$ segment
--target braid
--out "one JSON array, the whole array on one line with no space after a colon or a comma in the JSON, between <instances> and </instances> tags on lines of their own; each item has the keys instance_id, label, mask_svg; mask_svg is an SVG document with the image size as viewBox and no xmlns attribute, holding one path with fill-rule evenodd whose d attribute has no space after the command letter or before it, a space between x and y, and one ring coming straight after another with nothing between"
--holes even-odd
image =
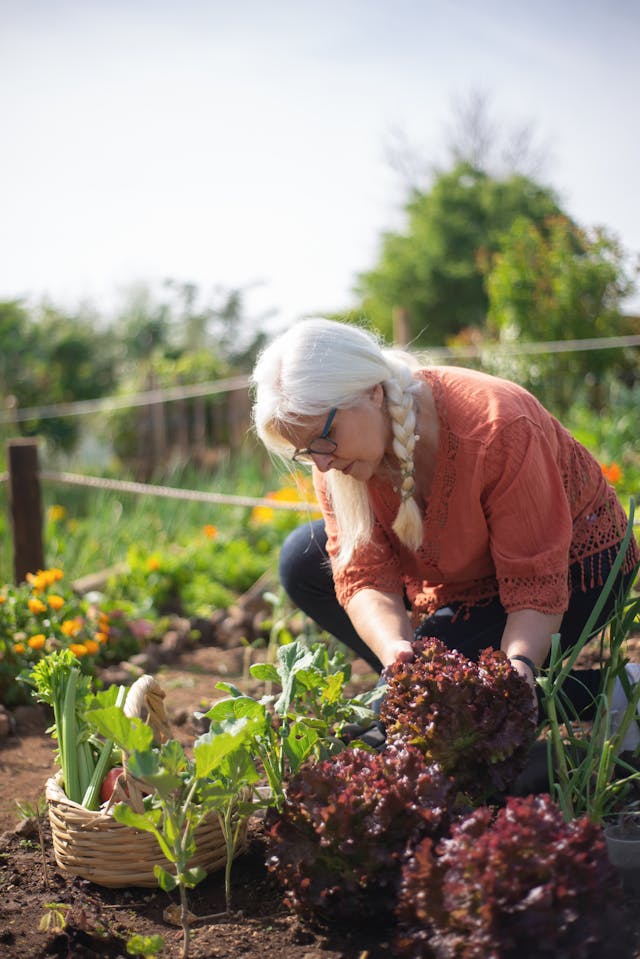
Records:
<instances>
[{"instance_id":1,"label":"braid","mask_svg":"<svg viewBox=\"0 0 640 959\"><path fill-rule=\"evenodd\" d=\"M414 462L414 449L418 438L415 432L416 420L414 389L415 382L408 367L400 363L393 363L393 378L383 381L393 432L393 450L400 464L401 476L401 503L392 528L402 543L414 551L422 544L423 534L422 516L413 495L415 491Z\"/></svg>"}]
</instances>

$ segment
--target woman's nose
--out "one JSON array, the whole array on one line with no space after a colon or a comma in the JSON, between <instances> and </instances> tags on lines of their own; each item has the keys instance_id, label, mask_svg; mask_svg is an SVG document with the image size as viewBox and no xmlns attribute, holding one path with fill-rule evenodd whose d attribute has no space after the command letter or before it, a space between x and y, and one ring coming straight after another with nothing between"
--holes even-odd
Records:
<instances>
[{"instance_id":1,"label":"woman's nose","mask_svg":"<svg viewBox=\"0 0 640 959\"><path fill-rule=\"evenodd\" d=\"M313 456L316 467L322 472L326 472L332 468L333 458L333 453L314 453Z\"/></svg>"}]
</instances>

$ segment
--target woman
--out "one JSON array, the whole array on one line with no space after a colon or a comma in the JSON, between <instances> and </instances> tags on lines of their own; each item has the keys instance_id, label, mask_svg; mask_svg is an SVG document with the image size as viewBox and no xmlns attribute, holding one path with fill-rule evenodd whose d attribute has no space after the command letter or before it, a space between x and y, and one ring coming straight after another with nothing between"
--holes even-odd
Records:
<instances>
[{"instance_id":1,"label":"woman","mask_svg":"<svg viewBox=\"0 0 640 959\"><path fill-rule=\"evenodd\" d=\"M420 368L410 355L383 348L372 334L354 326L321 319L302 321L265 348L254 370L256 430L268 449L294 461L311 463L323 519L294 531L282 548L280 568L283 585L299 608L379 670L399 659L411 659L413 636L435 636L472 659L486 646L503 649L516 670L535 688L535 670L548 660L552 634L560 632L564 647L575 643L601 591L628 525L625 512L595 459L523 387L479 372L451 367ZM610 615L616 599L628 585L640 556L637 544L632 539L600 623ZM582 684L573 684L572 697L578 709L586 709L597 686L597 671L582 671Z\"/></svg>"}]
</instances>

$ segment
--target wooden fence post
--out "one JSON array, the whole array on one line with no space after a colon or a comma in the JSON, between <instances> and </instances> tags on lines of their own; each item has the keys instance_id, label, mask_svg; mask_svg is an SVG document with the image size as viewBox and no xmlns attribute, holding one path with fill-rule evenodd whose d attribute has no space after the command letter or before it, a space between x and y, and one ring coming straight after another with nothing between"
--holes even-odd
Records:
<instances>
[{"instance_id":1,"label":"wooden fence post","mask_svg":"<svg viewBox=\"0 0 640 959\"><path fill-rule=\"evenodd\" d=\"M38 440L31 438L11 439L7 444L7 459L9 475L9 507L13 532L14 576L16 584L23 582L28 572L34 572L44 568L44 558L42 528L42 506L40 492L38 456Z\"/></svg>"}]
</instances>

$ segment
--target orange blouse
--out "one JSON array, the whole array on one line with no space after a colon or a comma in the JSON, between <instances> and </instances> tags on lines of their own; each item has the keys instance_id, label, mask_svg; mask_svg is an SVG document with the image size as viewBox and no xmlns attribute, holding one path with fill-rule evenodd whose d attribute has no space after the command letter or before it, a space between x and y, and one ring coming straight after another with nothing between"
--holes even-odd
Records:
<instances>
[{"instance_id":1,"label":"orange blouse","mask_svg":"<svg viewBox=\"0 0 640 959\"><path fill-rule=\"evenodd\" d=\"M375 477L367 484L375 521L371 541L358 549L345 569L335 567L339 535L322 473L314 468L314 481L325 520L337 596L344 607L359 590L370 587L388 593L407 594L416 620L456 601L468 607L498 596L507 612L528 608L551 614L566 611L570 587L569 566L579 562L581 589L603 584L598 554L608 551L612 559L627 527L627 518L613 488L606 481L597 460L529 393L518 385L483 373L454 367L435 367L419 371L433 391L439 419L439 435L433 483L423 522L423 543L415 554L401 544L392 529L400 499L388 481ZM632 538L622 570L629 572L640 559L637 543Z\"/></svg>"}]
</instances>

